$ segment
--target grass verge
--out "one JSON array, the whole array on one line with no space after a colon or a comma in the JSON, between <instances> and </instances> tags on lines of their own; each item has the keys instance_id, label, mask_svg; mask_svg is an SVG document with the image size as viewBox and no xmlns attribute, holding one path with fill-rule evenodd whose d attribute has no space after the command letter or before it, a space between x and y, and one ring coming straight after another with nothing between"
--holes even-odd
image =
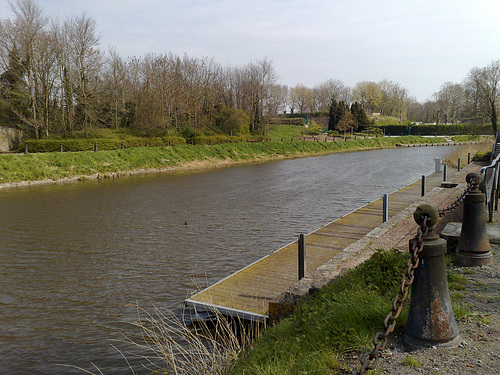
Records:
<instances>
[{"instance_id":1,"label":"grass verge","mask_svg":"<svg viewBox=\"0 0 500 375\"><path fill-rule=\"evenodd\" d=\"M293 315L279 323L267 329L251 350L243 353L232 373L242 374L336 374L344 367L338 358L342 353L359 350L364 350L370 347L374 333L382 328L382 322L391 308L391 302L405 269L407 255L396 251L385 251L381 250L374 253L370 259L320 290L317 294L305 298L298 304ZM406 319L407 315L404 311L398 320L398 330L402 327L400 323Z\"/></svg>"},{"instance_id":2,"label":"grass verge","mask_svg":"<svg viewBox=\"0 0 500 375\"><path fill-rule=\"evenodd\" d=\"M24 181L57 180L82 176L103 175L147 169L174 169L178 170L189 169L206 169L231 164L259 162L283 158L291 158L332 153L396 147L397 144L443 143L444 139L438 137L432 138L413 136L394 138L374 138L329 142L319 142L299 141L287 142L275 141L250 143L246 142L227 144L209 145L181 145L170 147L141 147L109 151L89 152L58 152L34 154L12 154L0 155L0 183L14 183Z\"/></svg>"}]
</instances>

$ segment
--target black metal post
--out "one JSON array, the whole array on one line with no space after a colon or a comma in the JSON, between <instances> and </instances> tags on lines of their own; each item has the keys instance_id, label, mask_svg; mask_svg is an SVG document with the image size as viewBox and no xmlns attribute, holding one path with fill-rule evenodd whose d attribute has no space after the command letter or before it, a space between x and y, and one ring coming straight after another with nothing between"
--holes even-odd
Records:
<instances>
[{"instance_id":1,"label":"black metal post","mask_svg":"<svg viewBox=\"0 0 500 375\"><path fill-rule=\"evenodd\" d=\"M386 194L384 194L382 198L383 198L383 223L385 223L388 219L388 195Z\"/></svg>"},{"instance_id":2,"label":"black metal post","mask_svg":"<svg viewBox=\"0 0 500 375\"><path fill-rule=\"evenodd\" d=\"M448 165L444 164L443 171L443 181L446 181L447 177L447 166Z\"/></svg>"},{"instance_id":3,"label":"black metal post","mask_svg":"<svg viewBox=\"0 0 500 375\"><path fill-rule=\"evenodd\" d=\"M458 158L458 171L460 171L461 167L461 158Z\"/></svg>"},{"instance_id":4,"label":"black metal post","mask_svg":"<svg viewBox=\"0 0 500 375\"><path fill-rule=\"evenodd\" d=\"M94 152L97 152L98 148L97 146L97 142L95 142L94 147Z\"/></svg>"},{"instance_id":5,"label":"black metal post","mask_svg":"<svg viewBox=\"0 0 500 375\"><path fill-rule=\"evenodd\" d=\"M468 156L468 164L470 164L471 160L471 155L470 157L471 153L469 151Z\"/></svg>"},{"instance_id":6,"label":"black metal post","mask_svg":"<svg viewBox=\"0 0 500 375\"><path fill-rule=\"evenodd\" d=\"M422 175L421 186L421 196L422 198L425 194L425 175Z\"/></svg>"},{"instance_id":7,"label":"black metal post","mask_svg":"<svg viewBox=\"0 0 500 375\"><path fill-rule=\"evenodd\" d=\"M298 246L298 279L300 280L305 277L306 263L306 244L305 237L304 233L299 235Z\"/></svg>"}]
</instances>

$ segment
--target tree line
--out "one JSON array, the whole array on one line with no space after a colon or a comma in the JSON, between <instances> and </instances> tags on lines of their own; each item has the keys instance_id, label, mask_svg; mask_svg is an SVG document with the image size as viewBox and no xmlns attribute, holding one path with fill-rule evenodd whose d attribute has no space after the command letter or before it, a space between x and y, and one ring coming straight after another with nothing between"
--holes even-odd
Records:
<instances>
[{"instance_id":1,"label":"tree line","mask_svg":"<svg viewBox=\"0 0 500 375\"><path fill-rule=\"evenodd\" d=\"M207 57L197 58L166 53L149 53L142 57L122 58L113 47L105 52L99 49L100 38L95 20L85 14L61 20L48 18L35 0L17 0L11 4L13 17L0 20L0 125L20 127L36 139L54 134L66 136L78 132L88 133L93 128L130 129L141 134L159 136L176 133L186 135L209 133L235 134L253 132L264 132L269 121L278 114L330 111L332 103L356 104L366 114L378 113L397 117L401 121L407 120L428 122L485 121L495 121L499 95L498 78L500 74L498 61L484 68L474 68L462 85L446 83L430 102L419 104L402 85L388 80L377 82L361 82L352 87L344 85L342 81L330 79L312 88L300 84L290 88L278 83L278 75L271 60L263 59L240 66L224 66Z\"/></svg>"}]
</instances>

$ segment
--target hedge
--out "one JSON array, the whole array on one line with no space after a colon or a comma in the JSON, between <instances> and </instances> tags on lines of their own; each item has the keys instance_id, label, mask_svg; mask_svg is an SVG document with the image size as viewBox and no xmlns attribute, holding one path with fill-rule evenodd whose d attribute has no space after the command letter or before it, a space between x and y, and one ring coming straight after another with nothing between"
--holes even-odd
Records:
<instances>
[{"instance_id":1,"label":"hedge","mask_svg":"<svg viewBox=\"0 0 500 375\"><path fill-rule=\"evenodd\" d=\"M211 145L225 143L249 142L269 140L268 138L260 135L255 135L245 134L247 135L237 136L217 135L205 136L207 135L197 136L192 139L192 143L198 145Z\"/></svg>"},{"instance_id":2,"label":"hedge","mask_svg":"<svg viewBox=\"0 0 500 375\"><path fill-rule=\"evenodd\" d=\"M475 125L469 124L452 124L450 125L438 124L436 125L387 125L375 126L385 131L385 135L408 135L409 131L408 131L411 126L411 134L414 135L477 135L489 135L493 134L492 124Z\"/></svg>"},{"instance_id":3,"label":"hedge","mask_svg":"<svg viewBox=\"0 0 500 375\"><path fill-rule=\"evenodd\" d=\"M184 138L175 136L170 137L155 137L151 138L131 137L123 140L104 138L78 139L48 140L26 140L20 147L19 151L25 150L26 145L29 152L51 152L60 151L62 145L63 151L93 151L97 144L97 150L112 150L122 148L122 141L124 148L139 147L146 147L144 146L154 147L174 145L187 143Z\"/></svg>"}]
</instances>

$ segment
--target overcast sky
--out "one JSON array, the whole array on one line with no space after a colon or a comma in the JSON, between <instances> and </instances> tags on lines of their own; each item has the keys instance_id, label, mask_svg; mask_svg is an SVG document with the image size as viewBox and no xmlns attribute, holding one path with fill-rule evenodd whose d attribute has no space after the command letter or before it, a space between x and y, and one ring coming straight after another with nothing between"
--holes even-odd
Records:
<instances>
[{"instance_id":1,"label":"overcast sky","mask_svg":"<svg viewBox=\"0 0 500 375\"><path fill-rule=\"evenodd\" d=\"M143 56L147 53L171 53L193 57L212 57L222 65L242 65L265 58L271 60L279 76L279 83L293 86L299 83L312 87L329 79L340 79L347 85L353 86L360 81L378 81L385 78L399 83L420 101L425 101L447 81L460 83L472 67L483 67L500 58L500 0L232 0L38 0L47 16L63 18L85 14L96 20L101 37L100 49L105 51L112 45L124 57ZM0 0L0 18L12 17L7 0Z\"/></svg>"}]
</instances>

